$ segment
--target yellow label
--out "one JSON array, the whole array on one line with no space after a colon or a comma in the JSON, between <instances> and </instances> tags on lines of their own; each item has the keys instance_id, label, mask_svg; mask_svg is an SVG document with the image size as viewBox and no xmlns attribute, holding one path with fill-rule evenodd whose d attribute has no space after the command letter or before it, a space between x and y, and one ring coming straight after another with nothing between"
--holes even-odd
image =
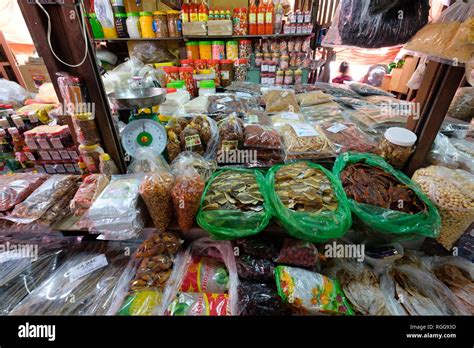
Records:
<instances>
[{"instance_id":1,"label":"yellow label","mask_svg":"<svg viewBox=\"0 0 474 348\"><path fill-rule=\"evenodd\" d=\"M208 15L205 13L199 13L198 18L199 21L206 22L208 21Z\"/></svg>"},{"instance_id":2,"label":"yellow label","mask_svg":"<svg viewBox=\"0 0 474 348\"><path fill-rule=\"evenodd\" d=\"M263 13L259 13L257 16L258 23L260 24L264 24L265 17Z\"/></svg>"},{"instance_id":3,"label":"yellow label","mask_svg":"<svg viewBox=\"0 0 474 348\"><path fill-rule=\"evenodd\" d=\"M190 20L191 22L195 22L199 21L199 17L197 13L191 13L190 16Z\"/></svg>"}]
</instances>

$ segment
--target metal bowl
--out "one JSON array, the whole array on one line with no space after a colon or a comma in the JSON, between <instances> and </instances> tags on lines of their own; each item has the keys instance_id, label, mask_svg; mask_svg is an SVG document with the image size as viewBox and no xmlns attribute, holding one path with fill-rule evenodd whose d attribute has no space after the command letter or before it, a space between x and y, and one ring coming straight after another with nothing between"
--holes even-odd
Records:
<instances>
[{"instance_id":1,"label":"metal bowl","mask_svg":"<svg viewBox=\"0 0 474 348\"><path fill-rule=\"evenodd\" d=\"M162 104L166 99L166 90L161 88L144 88L142 89L133 89L121 90L108 94L109 99L116 109L121 110L125 109L128 110L133 110L143 108L148 108L153 106Z\"/></svg>"}]
</instances>

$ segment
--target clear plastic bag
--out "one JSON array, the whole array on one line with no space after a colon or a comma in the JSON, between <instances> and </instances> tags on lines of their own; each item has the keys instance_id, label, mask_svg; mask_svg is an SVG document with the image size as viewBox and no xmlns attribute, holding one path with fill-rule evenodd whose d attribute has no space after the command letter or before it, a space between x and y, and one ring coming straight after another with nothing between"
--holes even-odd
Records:
<instances>
[{"instance_id":1,"label":"clear plastic bag","mask_svg":"<svg viewBox=\"0 0 474 348\"><path fill-rule=\"evenodd\" d=\"M314 125L318 124L322 122L331 121L335 122L344 120L344 116L341 107L335 102L329 102L325 103L302 108L302 112L304 116L305 121L309 123Z\"/></svg>"},{"instance_id":2,"label":"clear plastic bag","mask_svg":"<svg viewBox=\"0 0 474 348\"><path fill-rule=\"evenodd\" d=\"M45 181L49 177L45 174L37 173L39 174L31 173L17 173L10 175L4 175L0 176L0 211L2 212L7 211L13 208L24 200Z\"/></svg>"},{"instance_id":3,"label":"clear plastic bag","mask_svg":"<svg viewBox=\"0 0 474 348\"><path fill-rule=\"evenodd\" d=\"M437 239L440 244L449 251L454 244L468 228L474 220L474 175L461 170L452 170L448 168L437 166L431 166L416 171L413 176L412 180L416 182L420 186L422 190L438 208L441 216L441 232Z\"/></svg>"},{"instance_id":4,"label":"clear plastic bag","mask_svg":"<svg viewBox=\"0 0 474 348\"><path fill-rule=\"evenodd\" d=\"M243 254L238 256L236 260L237 264L237 268L238 274L240 279L245 279L250 281L254 281L264 283L274 283L274 265L271 261L264 259L259 259L252 256L245 254Z\"/></svg>"},{"instance_id":5,"label":"clear plastic bag","mask_svg":"<svg viewBox=\"0 0 474 348\"><path fill-rule=\"evenodd\" d=\"M320 125L328 139L336 146L339 152L347 152L349 151L366 153L375 152L377 145L376 141L372 137L365 133L353 123L349 122L326 122Z\"/></svg>"},{"instance_id":6,"label":"clear plastic bag","mask_svg":"<svg viewBox=\"0 0 474 348\"><path fill-rule=\"evenodd\" d=\"M462 169L474 174L474 157L465 152L461 151L453 145L448 137L441 133L439 133L436 138L431 152L428 157L428 161L432 164L436 165L440 165L448 167L452 169Z\"/></svg>"},{"instance_id":7,"label":"clear plastic bag","mask_svg":"<svg viewBox=\"0 0 474 348\"><path fill-rule=\"evenodd\" d=\"M16 205L12 213L7 217L5 217L6 220L21 224L27 224L38 220L56 203L64 197L70 190L70 188L79 182L80 177L72 175L52 175L31 194L26 200L21 203Z\"/></svg>"},{"instance_id":8,"label":"clear plastic bag","mask_svg":"<svg viewBox=\"0 0 474 348\"><path fill-rule=\"evenodd\" d=\"M298 102L301 107L305 107L310 106L321 104L332 101L333 100L332 96L324 93L325 92L319 91L311 91L313 92L308 92L299 94L298 93L296 97Z\"/></svg>"},{"instance_id":9,"label":"clear plastic bag","mask_svg":"<svg viewBox=\"0 0 474 348\"><path fill-rule=\"evenodd\" d=\"M232 150L237 150L241 149L244 141L244 125L242 120L238 118L236 114L231 114L218 122L219 135L218 156L220 152L228 152Z\"/></svg>"},{"instance_id":10,"label":"clear plastic bag","mask_svg":"<svg viewBox=\"0 0 474 348\"><path fill-rule=\"evenodd\" d=\"M208 97L209 103L208 110L208 114L214 115L235 113L239 116L245 115L250 109L254 108L258 108L259 105L257 99L250 97L243 97L233 94L224 94L220 93L222 94L210 95Z\"/></svg>"},{"instance_id":11,"label":"clear plastic bag","mask_svg":"<svg viewBox=\"0 0 474 348\"><path fill-rule=\"evenodd\" d=\"M362 96L368 96L377 95L390 97L394 98L394 95L383 90L379 88L371 86L372 85L361 83L355 82L351 82L349 85L350 88L357 93Z\"/></svg>"},{"instance_id":12,"label":"clear plastic bag","mask_svg":"<svg viewBox=\"0 0 474 348\"><path fill-rule=\"evenodd\" d=\"M247 254L259 259L264 259L268 260L273 261L278 257L279 253L280 247L275 240L268 238L257 237L253 238L249 238L236 240L234 243L235 247L239 254Z\"/></svg>"},{"instance_id":13,"label":"clear plastic bag","mask_svg":"<svg viewBox=\"0 0 474 348\"><path fill-rule=\"evenodd\" d=\"M62 197L55 201L53 205L42 215L42 217L35 222L36 226L32 226L31 230L35 230L39 229L43 230L44 227L51 227L65 217L71 214L70 203L78 189L80 185L79 180L70 185L65 193Z\"/></svg>"},{"instance_id":14,"label":"clear plastic bag","mask_svg":"<svg viewBox=\"0 0 474 348\"><path fill-rule=\"evenodd\" d=\"M168 164L162 155L156 156L148 149L144 147L140 147L137 153L128 167L127 174L145 173L159 171L163 168L170 169Z\"/></svg>"},{"instance_id":15,"label":"clear plastic bag","mask_svg":"<svg viewBox=\"0 0 474 348\"><path fill-rule=\"evenodd\" d=\"M286 111L293 112L300 112L300 107L296 98L294 91L290 90L278 90L270 90L265 93L263 97L266 107L266 112L269 113L282 112Z\"/></svg>"},{"instance_id":16,"label":"clear plastic bag","mask_svg":"<svg viewBox=\"0 0 474 348\"><path fill-rule=\"evenodd\" d=\"M271 126L272 124L272 118L265 113L263 110L250 109L242 118L243 121L245 126L255 124L257 124L265 126Z\"/></svg>"},{"instance_id":17,"label":"clear plastic bag","mask_svg":"<svg viewBox=\"0 0 474 348\"><path fill-rule=\"evenodd\" d=\"M184 105L184 111L189 114L203 114L207 113L209 103L208 98L207 96L200 96L198 97L193 99Z\"/></svg>"},{"instance_id":18,"label":"clear plastic bag","mask_svg":"<svg viewBox=\"0 0 474 348\"><path fill-rule=\"evenodd\" d=\"M285 303L281 299L274 287L268 285L248 282L243 282L239 284L239 315L246 316L288 316L292 315L291 308Z\"/></svg>"},{"instance_id":19,"label":"clear plastic bag","mask_svg":"<svg viewBox=\"0 0 474 348\"><path fill-rule=\"evenodd\" d=\"M317 82L313 85L312 85L315 90L319 90L334 97L343 97L356 98L360 98L360 95L355 92L347 86L340 84L334 84L321 82Z\"/></svg>"},{"instance_id":20,"label":"clear plastic bag","mask_svg":"<svg viewBox=\"0 0 474 348\"><path fill-rule=\"evenodd\" d=\"M455 95L446 116L465 121L470 123L474 116L474 87L462 87L458 89Z\"/></svg>"},{"instance_id":21,"label":"clear plastic bag","mask_svg":"<svg viewBox=\"0 0 474 348\"><path fill-rule=\"evenodd\" d=\"M428 22L429 12L430 8L428 0L420 0L406 1L402 0L392 1L358 0L342 0L336 10L336 15L333 20L331 26L323 40L323 45L328 46L335 46L339 47L343 46L365 48L380 48L399 45L406 43L414 34ZM399 18L403 13L403 21Z\"/></svg>"},{"instance_id":22,"label":"clear plastic bag","mask_svg":"<svg viewBox=\"0 0 474 348\"><path fill-rule=\"evenodd\" d=\"M283 246L275 262L281 264L290 265L299 267L308 268L314 269L317 265L318 261L318 251L314 244L310 242L306 241L298 240L294 239L286 238L284 242Z\"/></svg>"},{"instance_id":23,"label":"clear plastic bag","mask_svg":"<svg viewBox=\"0 0 474 348\"><path fill-rule=\"evenodd\" d=\"M246 93L255 96L260 96L261 94L261 85L256 83L239 81L233 81L230 86L226 87L226 91L237 92Z\"/></svg>"},{"instance_id":24,"label":"clear plastic bag","mask_svg":"<svg viewBox=\"0 0 474 348\"><path fill-rule=\"evenodd\" d=\"M0 79L0 102L4 104L12 104L16 106L22 106L26 99L32 98L32 94L17 83L13 81L11 81L4 79Z\"/></svg>"},{"instance_id":25,"label":"clear plastic bag","mask_svg":"<svg viewBox=\"0 0 474 348\"><path fill-rule=\"evenodd\" d=\"M84 215L93 203L104 189L108 185L109 181L106 175L102 174L91 174L84 179L78 190L73 198L70 203L70 207L75 216L80 216Z\"/></svg>"},{"instance_id":26,"label":"clear plastic bag","mask_svg":"<svg viewBox=\"0 0 474 348\"><path fill-rule=\"evenodd\" d=\"M255 124L245 126L244 133L244 147L248 148L267 149L271 149L278 150L282 148L282 144L280 136L278 132L272 127Z\"/></svg>"},{"instance_id":27,"label":"clear plastic bag","mask_svg":"<svg viewBox=\"0 0 474 348\"><path fill-rule=\"evenodd\" d=\"M137 58L145 64L150 64L166 62L178 62L178 59L172 54L168 51L161 47L157 43L151 42L134 42L130 50L130 56Z\"/></svg>"},{"instance_id":28,"label":"clear plastic bag","mask_svg":"<svg viewBox=\"0 0 474 348\"><path fill-rule=\"evenodd\" d=\"M296 124L301 124L305 122L305 117L304 119L303 113L287 112L281 112L271 116L272 125L278 130L280 130L283 126L287 125Z\"/></svg>"},{"instance_id":29,"label":"clear plastic bag","mask_svg":"<svg viewBox=\"0 0 474 348\"><path fill-rule=\"evenodd\" d=\"M138 235L145 223L142 211L142 207L139 193L139 189L143 176L142 174L130 174L126 175L112 176L110 183L102 192L83 217L81 223L88 227L90 233L102 234L101 238L108 240L124 240L132 238Z\"/></svg>"}]
</instances>

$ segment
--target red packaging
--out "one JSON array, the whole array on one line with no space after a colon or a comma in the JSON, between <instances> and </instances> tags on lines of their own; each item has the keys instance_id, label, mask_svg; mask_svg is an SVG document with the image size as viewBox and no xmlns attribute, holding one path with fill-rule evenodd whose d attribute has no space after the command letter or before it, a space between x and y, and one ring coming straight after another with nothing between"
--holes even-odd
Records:
<instances>
[{"instance_id":1,"label":"red packaging","mask_svg":"<svg viewBox=\"0 0 474 348\"><path fill-rule=\"evenodd\" d=\"M166 82L167 84L173 81L175 81L179 79L179 69L178 67L170 66L166 66L162 68L166 76Z\"/></svg>"},{"instance_id":2,"label":"red packaging","mask_svg":"<svg viewBox=\"0 0 474 348\"><path fill-rule=\"evenodd\" d=\"M220 64L220 60L208 60L207 64L209 69L213 70L215 72L215 76L216 76L214 80L217 87L221 85L220 77L221 73Z\"/></svg>"},{"instance_id":3,"label":"red packaging","mask_svg":"<svg viewBox=\"0 0 474 348\"><path fill-rule=\"evenodd\" d=\"M199 59L194 61L195 69L198 70L203 70L207 69L207 62L208 61Z\"/></svg>"},{"instance_id":4,"label":"red packaging","mask_svg":"<svg viewBox=\"0 0 474 348\"><path fill-rule=\"evenodd\" d=\"M192 59L184 59L180 61L181 65L181 67L193 67L194 69L194 60Z\"/></svg>"},{"instance_id":5,"label":"red packaging","mask_svg":"<svg viewBox=\"0 0 474 348\"><path fill-rule=\"evenodd\" d=\"M185 82L186 88L192 97L193 96L197 96L197 94L198 90L197 90L195 82L193 78L193 74L194 70L193 68L188 66L189 67L180 67L179 70L179 79L183 80Z\"/></svg>"}]
</instances>

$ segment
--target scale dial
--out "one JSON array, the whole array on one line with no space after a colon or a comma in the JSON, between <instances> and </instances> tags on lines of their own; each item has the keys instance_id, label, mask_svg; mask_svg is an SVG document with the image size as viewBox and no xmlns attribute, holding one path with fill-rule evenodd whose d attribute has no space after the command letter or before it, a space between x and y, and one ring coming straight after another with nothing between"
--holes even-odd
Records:
<instances>
[{"instance_id":1,"label":"scale dial","mask_svg":"<svg viewBox=\"0 0 474 348\"><path fill-rule=\"evenodd\" d=\"M131 122L126 126L122 133L121 141L126 153L135 158L140 148L149 148L154 154L158 156L165 150L167 143L167 134L165 128L159 123L150 119L139 119Z\"/></svg>"}]
</instances>

